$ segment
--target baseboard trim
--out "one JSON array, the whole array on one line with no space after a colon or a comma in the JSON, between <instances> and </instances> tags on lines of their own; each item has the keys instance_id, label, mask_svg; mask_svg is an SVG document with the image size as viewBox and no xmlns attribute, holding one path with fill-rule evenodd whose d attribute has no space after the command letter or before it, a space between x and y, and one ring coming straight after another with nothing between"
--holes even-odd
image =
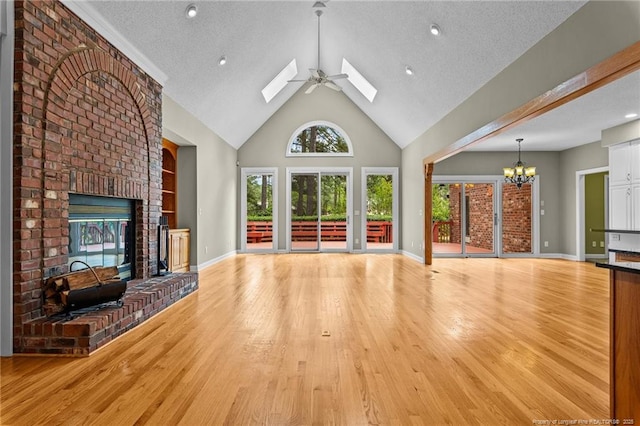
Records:
<instances>
[{"instance_id":1,"label":"baseboard trim","mask_svg":"<svg viewBox=\"0 0 640 426\"><path fill-rule=\"evenodd\" d=\"M236 255L237 254L237 250L233 250L229 252L220 256L198 265L192 265L191 268L192 271L201 272L205 269L225 259Z\"/></svg>"},{"instance_id":2,"label":"baseboard trim","mask_svg":"<svg viewBox=\"0 0 640 426\"><path fill-rule=\"evenodd\" d=\"M406 256L418 262L423 263L423 258L412 253L404 250L401 250L400 253L404 256Z\"/></svg>"},{"instance_id":3,"label":"baseboard trim","mask_svg":"<svg viewBox=\"0 0 640 426\"><path fill-rule=\"evenodd\" d=\"M540 258L555 259L561 259L573 261L579 261L579 259L577 255L573 255L562 253L540 253L539 256Z\"/></svg>"}]
</instances>

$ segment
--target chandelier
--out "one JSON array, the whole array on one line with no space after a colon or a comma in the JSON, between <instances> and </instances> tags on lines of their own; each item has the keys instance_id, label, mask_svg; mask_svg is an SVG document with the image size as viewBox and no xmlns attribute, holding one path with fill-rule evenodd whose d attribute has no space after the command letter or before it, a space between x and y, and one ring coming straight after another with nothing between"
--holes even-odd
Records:
<instances>
[{"instance_id":1,"label":"chandelier","mask_svg":"<svg viewBox=\"0 0 640 426\"><path fill-rule=\"evenodd\" d=\"M516 183L517 188L521 188L523 184L528 183L532 183L535 179L535 167L525 167L525 163L521 162L521 152L520 145L523 140L524 139L520 138L515 140L518 142L518 161L514 165L514 167L509 167L503 168L505 180L505 182L510 183Z\"/></svg>"}]
</instances>

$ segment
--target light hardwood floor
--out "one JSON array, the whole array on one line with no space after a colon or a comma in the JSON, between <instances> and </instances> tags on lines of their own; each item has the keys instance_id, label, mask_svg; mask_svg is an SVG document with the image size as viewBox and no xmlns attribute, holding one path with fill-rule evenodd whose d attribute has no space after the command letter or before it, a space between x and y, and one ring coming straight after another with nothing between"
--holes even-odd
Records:
<instances>
[{"instance_id":1,"label":"light hardwood floor","mask_svg":"<svg viewBox=\"0 0 640 426\"><path fill-rule=\"evenodd\" d=\"M150 425L250 424L459 424L532 424L537 420L608 419L609 293L607 272L590 263L529 259L435 259L431 268L399 255L294 254L286 255L239 255L212 266L201 275L200 290L86 359L15 357L1 359L1 425L65 424Z\"/></svg>"}]
</instances>

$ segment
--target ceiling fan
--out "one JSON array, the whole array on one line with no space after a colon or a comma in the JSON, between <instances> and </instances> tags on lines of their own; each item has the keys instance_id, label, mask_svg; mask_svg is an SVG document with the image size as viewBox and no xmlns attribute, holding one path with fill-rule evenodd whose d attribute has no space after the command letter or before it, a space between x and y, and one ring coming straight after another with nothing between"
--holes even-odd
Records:
<instances>
[{"instance_id":1,"label":"ceiling fan","mask_svg":"<svg viewBox=\"0 0 640 426\"><path fill-rule=\"evenodd\" d=\"M342 91L341 87L335 84L333 80L348 78L348 74L340 74L328 76L325 72L320 69L320 18L323 13L322 10L316 10L315 13L318 18L318 64L316 69L309 69L311 76L305 80L290 80L287 82L309 82L313 84L305 91L305 94L311 94L317 87L321 85L337 91Z\"/></svg>"}]
</instances>

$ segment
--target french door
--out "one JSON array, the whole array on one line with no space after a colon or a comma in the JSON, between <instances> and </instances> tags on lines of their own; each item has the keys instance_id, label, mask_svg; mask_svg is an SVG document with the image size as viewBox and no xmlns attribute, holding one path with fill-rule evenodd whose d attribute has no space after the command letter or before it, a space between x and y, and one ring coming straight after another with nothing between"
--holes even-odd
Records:
<instances>
[{"instance_id":1,"label":"french door","mask_svg":"<svg viewBox=\"0 0 640 426\"><path fill-rule=\"evenodd\" d=\"M278 214L277 201L277 168L243 168L241 172L241 251L246 252L273 252L277 250L278 235L277 218Z\"/></svg>"},{"instance_id":2,"label":"french door","mask_svg":"<svg viewBox=\"0 0 640 426\"><path fill-rule=\"evenodd\" d=\"M351 251L351 237L352 233L351 214L351 168L317 168L313 169L299 168L288 168L287 173L288 178L287 193L287 250L292 251Z\"/></svg>"}]
</instances>

